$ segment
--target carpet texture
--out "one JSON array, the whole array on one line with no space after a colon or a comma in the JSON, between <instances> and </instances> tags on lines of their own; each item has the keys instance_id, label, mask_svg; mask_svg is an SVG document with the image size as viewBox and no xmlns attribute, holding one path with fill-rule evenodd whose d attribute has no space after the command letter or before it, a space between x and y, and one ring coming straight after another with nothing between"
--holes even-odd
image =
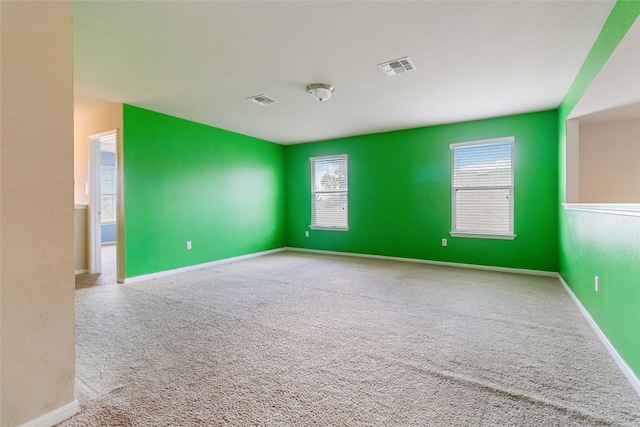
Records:
<instances>
[{"instance_id":1,"label":"carpet texture","mask_svg":"<svg viewBox=\"0 0 640 427\"><path fill-rule=\"evenodd\" d=\"M76 392L82 411L61 426L405 426L571 426L640 425L640 400L556 279L408 263L285 252L129 285L105 286L76 290L77 381Z\"/></svg>"},{"instance_id":2,"label":"carpet texture","mask_svg":"<svg viewBox=\"0 0 640 427\"><path fill-rule=\"evenodd\" d=\"M101 247L101 274L93 274L85 273L75 275L75 288L78 289L96 286L115 284L117 282L116 251L116 244L106 244Z\"/></svg>"}]
</instances>

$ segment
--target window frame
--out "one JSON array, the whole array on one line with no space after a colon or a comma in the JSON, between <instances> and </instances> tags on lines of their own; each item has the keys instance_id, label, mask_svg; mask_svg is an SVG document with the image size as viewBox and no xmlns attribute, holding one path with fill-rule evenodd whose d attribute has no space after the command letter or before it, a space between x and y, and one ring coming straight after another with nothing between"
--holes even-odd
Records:
<instances>
[{"instance_id":1,"label":"window frame","mask_svg":"<svg viewBox=\"0 0 640 427\"><path fill-rule=\"evenodd\" d=\"M309 157L310 165L311 209L311 219L309 228L313 230L342 231L349 231L349 201L349 171L348 154L338 154L334 155ZM316 194L342 194L345 193L346 205L346 223L343 225L331 225L314 223L315 202ZM314 181L316 172L315 167L317 161L324 161L334 159L344 160L346 163L346 181L347 185L345 190L323 191L316 191L315 188Z\"/></svg>"},{"instance_id":2,"label":"window frame","mask_svg":"<svg viewBox=\"0 0 640 427\"><path fill-rule=\"evenodd\" d=\"M116 166L100 164L100 206L101 216L100 220L102 225L114 224L117 220L117 171ZM104 197L109 197L113 200L110 204L112 208L112 215L108 216L105 214L108 210L105 205L106 205ZM104 191L107 185L107 181L109 182L111 191L108 192ZM107 180L104 175L107 171L110 176Z\"/></svg>"},{"instance_id":3,"label":"window frame","mask_svg":"<svg viewBox=\"0 0 640 427\"><path fill-rule=\"evenodd\" d=\"M514 196L515 192L515 160L515 136L504 137L464 142L450 144L451 180L451 206L452 210L451 217L451 228L450 235L453 237L478 238L493 239L512 240L516 238L515 229L515 222L514 218L515 206ZM508 226L509 230L506 232L498 232L490 230L460 230L456 229L457 212L456 207L456 192L460 187L455 187L455 150L459 148L484 145L489 146L503 144L510 143L510 185L484 186L480 185L472 187L465 187L465 189L470 191L488 189L509 189L509 209Z\"/></svg>"}]
</instances>

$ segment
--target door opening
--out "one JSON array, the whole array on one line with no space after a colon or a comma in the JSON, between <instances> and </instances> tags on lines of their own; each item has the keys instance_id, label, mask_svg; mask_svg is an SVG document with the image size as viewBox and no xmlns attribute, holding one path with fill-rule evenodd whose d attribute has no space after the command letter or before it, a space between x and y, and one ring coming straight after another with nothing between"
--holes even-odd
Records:
<instances>
[{"instance_id":1,"label":"door opening","mask_svg":"<svg viewBox=\"0 0 640 427\"><path fill-rule=\"evenodd\" d=\"M115 284L117 273L116 249L117 233L117 211L116 207L118 183L117 176L116 150L117 146L117 131L113 130L89 136L90 144L89 184L90 188L89 217L89 268L91 274L103 273L112 277Z\"/></svg>"}]
</instances>

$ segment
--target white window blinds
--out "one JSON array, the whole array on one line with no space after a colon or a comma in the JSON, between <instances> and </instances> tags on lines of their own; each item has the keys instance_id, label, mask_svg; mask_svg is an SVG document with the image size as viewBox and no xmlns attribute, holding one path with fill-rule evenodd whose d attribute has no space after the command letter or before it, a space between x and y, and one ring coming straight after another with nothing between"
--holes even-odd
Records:
<instances>
[{"instance_id":1,"label":"white window blinds","mask_svg":"<svg viewBox=\"0 0 640 427\"><path fill-rule=\"evenodd\" d=\"M512 160L514 137L470 142L451 145L452 157L452 234L475 235L479 237L492 236L507 238L513 238L514 231L513 222L513 173Z\"/></svg>"},{"instance_id":2,"label":"white window blinds","mask_svg":"<svg viewBox=\"0 0 640 427\"><path fill-rule=\"evenodd\" d=\"M100 168L101 215L101 223L111 223L116 222L116 167L101 165Z\"/></svg>"},{"instance_id":3,"label":"white window blinds","mask_svg":"<svg viewBox=\"0 0 640 427\"><path fill-rule=\"evenodd\" d=\"M348 155L337 155L335 156L315 157L311 158L311 175L312 209L311 228L347 230L348 226Z\"/></svg>"}]
</instances>

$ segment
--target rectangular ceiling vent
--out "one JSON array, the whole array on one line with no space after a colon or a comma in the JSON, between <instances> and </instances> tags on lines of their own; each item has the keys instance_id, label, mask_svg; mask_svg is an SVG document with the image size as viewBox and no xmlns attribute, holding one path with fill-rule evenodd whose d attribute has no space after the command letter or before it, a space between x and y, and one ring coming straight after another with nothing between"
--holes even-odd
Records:
<instances>
[{"instance_id":1,"label":"rectangular ceiling vent","mask_svg":"<svg viewBox=\"0 0 640 427\"><path fill-rule=\"evenodd\" d=\"M266 95L262 94L261 95L257 95L246 99L250 101L261 106L264 106L272 104L278 102L278 101Z\"/></svg>"},{"instance_id":2,"label":"rectangular ceiling vent","mask_svg":"<svg viewBox=\"0 0 640 427\"><path fill-rule=\"evenodd\" d=\"M383 72L389 76L391 76L402 73L416 70L417 69L409 57L405 57L403 58L383 63L378 65Z\"/></svg>"}]
</instances>

